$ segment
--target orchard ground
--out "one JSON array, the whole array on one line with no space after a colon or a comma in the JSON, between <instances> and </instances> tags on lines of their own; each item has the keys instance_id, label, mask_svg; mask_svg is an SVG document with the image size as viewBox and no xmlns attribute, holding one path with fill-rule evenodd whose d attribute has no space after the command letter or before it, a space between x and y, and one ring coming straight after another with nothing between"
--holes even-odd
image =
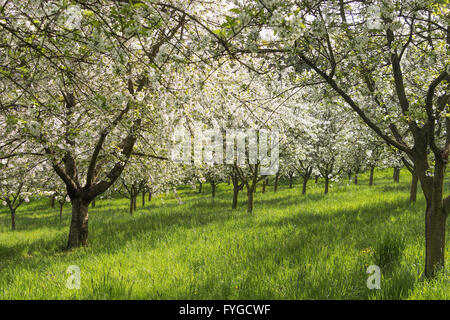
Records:
<instances>
[{"instance_id":1,"label":"orchard ground","mask_svg":"<svg viewBox=\"0 0 450 320\"><path fill-rule=\"evenodd\" d=\"M255 208L253 214L246 213L246 193L241 191L237 210L231 210L232 190L226 183L220 183L213 202L206 183L201 194L189 187L179 189L184 204L179 205L173 194L155 197L143 207L138 197L138 210L130 217L127 199L98 200L95 208L90 208L89 247L65 251L71 209L69 204L65 205L61 224L57 206L52 210L48 198L28 203L17 209L17 231L10 231L10 215L4 207L0 211L0 299L450 299L450 271L448 267L432 280L423 280L424 260L424 199L419 187L417 204L409 205L410 174L403 168L399 184L393 183L392 170L376 170L374 186L368 187L368 174L361 174L357 186L344 181L332 184L329 195L323 195L323 180L316 185L313 180L308 183L308 195L301 196L301 183L297 179L293 189L289 189L287 183L281 183L277 192L273 193L273 178L263 195L259 183L255 197ZM379 264L382 269L381 290L369 290L366 285L368 265ZM66 288L67 269L72 264L81 268L81 286L79 290ZM447 245L446 256L450 260L450 251ZM447 224L447 240L450 233Z\"/></svg>"}]
</instances>

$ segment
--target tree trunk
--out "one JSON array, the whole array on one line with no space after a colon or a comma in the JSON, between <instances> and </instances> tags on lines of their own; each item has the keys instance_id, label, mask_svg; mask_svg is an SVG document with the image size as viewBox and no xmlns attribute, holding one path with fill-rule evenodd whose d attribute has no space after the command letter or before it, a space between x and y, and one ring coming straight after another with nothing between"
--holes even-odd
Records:
<instances>
[{"instance_id":1,"label":"tree trunk","mask_svg":"<svg viewBox=\"0 0 450 320\"><path fill-rule=\"evenodd\" d=\"M350 172L348 172L348 179L350 183L352 177L352 173Z\"/></svg>"},{"instance_id":2,"label":"tree trunk","mask_svg":"<svg viewBox=\"0 0 450 320\"><path fill-rule=\"evenodd\" d=\"M93 208L95 208L96 203L95 202L95 197L92 201L91 206Z\"/></svg>"},{"instance_id":3,"label":"tree trunk","mask_svg":"<svg viewBox=\"0 0 450 320\"><path fill-rule=\"evenodd\" d=\"M215 198L216 190L216 186L215 182L211 182L210 185L211 183L211 192L212 198Z\"/></svg>"},{"instance_id":4,"label":"tree trunk","mask_svg":"<svg viewBox=\"0 0 450 320\"><path fill-rule=\"evenodd\" d=\"M393 179L395 183L399 183L400 173L400 168L396 167L394 168Z\"/></svg>"},{"instance_id":5,"label":"tree trunk","mask_svg":"<svg viewBox=\"0 0 450 320\"><path fill-rule=\"evenodd\" d=\"M10 209L11 217L11 230L15 230L16 228L15 218L16 216L16 209Z\"/></svg>"},{"instance_id":6,"label":"tree trunk","mask_svg":"<svg viewBox=\"0 0 450 320\"><path fill-rule=\"evenodd\" d=\"M274 192L276 192L278 187L279 175L279 170L276 174L274 184Z\"/></svg>"},{"instance_id":7,"label":"tree trunk","mask_svg":"<svg viewBox=\"0 0 450 320\"><path fill-rule=\"evenodd\" d=\"M376 167L372 166L371 166L370 170L369 185L370 186L374 185L373 184L374 172L374 168Z\"/></svg>"},{"instance_id":8,"label":"tree trunk","mask_svg":"<svg viewBox=\"0 0 450 320\"><path fill-rule=\"evenodd\" d=\"M418 176L414 171L412 174L412 178L410 192L410 201L411 203L415 203L416 202L416 198L418 185Z\"/></svg>"},{"instance_id":9,"label":"tree trunk","mask_svg":"<svg viewBox=\"0 0 450 320\"><path fill-rule=\"evenodd\" d=\"M358 183L358 172L355 172L354 179L354 184L357 185Z\"/></svg>"},{"instance_id":10,"label":"tree trunk","mask_svg":"<svg viewBox=\"0 0 450 320\"><path fill-rule=\"evenodd\" d=\"M427 211L426 216L426 251L425 274L428 277L433 277L438 269L445 266L444 264L446 220L446 216L442 208L438 204L434 203Z\"/></svg>"},{"instance_id":11,"label":"tree trunk","mask_svg":"<svg viewBox=\"0 0 450 320\"><path fill-rule=\"evenodd\" d=\"M199 193L203 192L202 191L202 182L200 182L199 185Z\"/></svg>"},{"instance_id":12,"label":"tree trunk","mask_svg":"<svg viewBox=\"0 0 450 320\"><path fill-rule=\"evenodd\" d=\"M254 193L252 188L249 188L247 191L248 200L247 203L247 211L248 213L252 213L253 209L254 199Z\"/></svg>"},{"instance_id":13,"label":"tree trunk","mask_svg":"<svg viewBox=\"0 0 450 320\"><path fill-rule=\"evenodd\" d=\"M145 198L146 192L144 191L146 190L142 191L142 207L145 207Z\"/></svg>"},{"instance_id":14,"label":"tree trunk","mask_svg":"<svg viewBox=\"0 0 450 320\"><path fill-rule=\"evenodd\" d=\"M262 192L264 195L266 188L266 179L264 179L262 185Z\"/></svg>"},{"instance_id":15,"label":"tree trunk","mask_svg":"<svg viewBox=\"0 0 450 320\"><path fill-rule=\"evenodd\" d=\"M324 193L327 194L328 194L329 184L329 178L327 177L325 177L325 189Z\"/></svg>"},{"instance_id":16,"label":"tree trunk","mask_svg":"<svg viewBox=\"0 0 450 320\"><path fill-rule=\"evenodd\" d=\"M237 207L238 200L238 196L240 189L235 187L234 189L233 187L233 194L232 209L236 209Z\"/></svg>"},{"instance_id":17,"label":"tree trunk","mask_svg":"<svg viewBox=\"0 0 450 320\"><path fill-rule=\"evenodd\" d=\"M445 164L438 160L435 164L434 175L432 179L426 177L425 170L420 171L420 178L422 189L426 199L425 236L425 276L430 278L435 276L435 274L439 269L444 267L445 253L445 244L446 222L447 214L443 199L443 185L445 169Z\"/></svg>"},{"instance_id":18,"label":"tree trunk","mask_svg":"<svg viewBox=\"0 0 450 320\"><path fill-rule=\"evenodd\" d=\"M88 210L89 202L85 201L80 198L71 198L72 210L72 217L70 226L68 244L68 248L72 248L82 246L87 246L88 232Z\"/></svg>"},{"instance_id":19,"label":"tree trunk","mask_svg":"<svg viewBox=\"0 0 450 320\"><path fill-rule=\"evenodd\" d=\"M149 190L148 201L150 202L152 199L152 194L151 190Z\"/></svg>"},{"instance_id":20,"label":"tree trunk","mask_svg":"<svg viewBox=\"0 0 450 320\"><path fill-rule=\"evenodd\" d=\"M318 182L318 176L316 176L315 179L315 184L319 183Z\"/></svg>"},{"instance_id":21,"label":"tree trunk","mask_svg":"<svg viewBox=\"0 0 450 320\"><path fill-rule=\"evenodd\" d=\"M51 197L51 207L52 209L55 208L55 197L53 194Z\"/></svg>"},{"instance_id":22,"label":"tree trunk","mask_svg":"<svg viewBox=\"0 0 450 320\"><path fill-rule=\"evenodd\" d=\"M134 198L133 194L130 194L129 203L129 211L130 215L133 215L134 207L133 198Z\"/></svg>"},{"instance_id":23,"label":"tree trunk","mask_svg":"<svg viewBox=\"0 0 450 320\"><path fill-rule=\"evenodd\" d=\"M302 187L302 195L305 195L306 194L306 190L307 186L308 178L304 177Z\"/></svg>"},{"instance_id":24,"label":"tree trunk","mask_svg":"<svg viewBox=\"0 0 450 320\"><path fill-rule=\"evenodd\" d=\"M289 188L291 189L293 185L293 176L291 173L289 176Z\"/></svg>"}]
</instances>

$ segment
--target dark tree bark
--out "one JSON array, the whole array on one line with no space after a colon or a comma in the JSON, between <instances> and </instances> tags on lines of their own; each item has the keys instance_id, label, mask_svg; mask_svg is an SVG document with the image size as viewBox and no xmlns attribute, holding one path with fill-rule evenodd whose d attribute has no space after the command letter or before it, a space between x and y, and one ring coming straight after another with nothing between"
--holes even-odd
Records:
<instances>
[{"instance_id":1,"label":"dark tree bark","mask_svg":"<svg viewBox=\"0 0 450 320\"><path fill-rule=\"evenodd\" d=\"M142 192L142 207L145 207L145 199L146 193L145 188Z\"/></svg>"},{"instance_id":2,"label":"dark tree bark","mask_svg":"<svg viewBox=\"0 0 450 320\"><path fill-rule=\"evenodd\" d=\"M55 209L55 195L52 195L50 201L52 210L54 207Z\"/></svg>"},{"instance_id":3,"label":"dark tree bark","mask_svg":"<svg viewBox=\"0 0 450 320\"><path fill-rule=\"evenodd\" d=\"M325 186L324 193L327 194L328 194L329 186L329 179L327 175L325 178Z\"/></svg>"},{"instance_id":4,"label":"dark tree bark","mask_svg":"<svg viewBox=\"0 0 450 320\"><path fill-rule=\"evenodd\" d=\"M133 201L133 197L131 196L130 195L129 202L129 214L132 215L133 215L134 207Z\"/></svg>"},{"instance_id":5,"label":"dark tree bark","mask_svg":"<svg viewBox=\"0 0 450 320\"><path fill-rule=\"evenodd\" d=\"M16 215L16 209L11 208L10 210L11 216L11 230L15 230L16 228L16 219L15 221Z\"/></svg>"},{"instance_id":6,"label":"dark tree bark","mask_svg":"<svg viewBox=\"0 0 450 320\"><path fill-rule=\"evenodd\" d=\"M88 210L89 202L84 200L80 197L78 198L71 198L72 210L72 216L69 233L68 246L70 248L82 246L87 246L88 232Z\"/></svg>"},{"instance_id":7,"label":"dark tree bark","mask_svg":"<svg viewBox=\"0 0 450 320\"><path fill-rule=\"evenodd\" d=\"M8 196L3 198L3 199L6 203L10 211L11 225L11 230L15 231L16 227L16 211L19 206L23 203L24 199L18 195L12 196L12 198L9 197L9 194ZM20 183L16 194L20 194L21 191L23 187L23 183Z\"/></svg>"},{"instance_id":8,"label":"dark tree bark","mask_svg":"<svg viewBox=\"0 0 450 320\"><path fill-rule=\"evenodd\" d=\"M297 170L299 174L303 179L302 186L302 195L305 195L308 181L310 179L312 172L313 169L312 166L306 166L299 162L300 166L300 167L297 168Z\"/></svg>"},{"instance_id":9,"label":"dark tree bark","mask_svg":"<svg viewBox=\"0 0 450 320\"><path fill-rule=\"evenodd\" d=\"M450 196L443 200L443 188L445 165L443 161L439 159L435 165L434 176L432 179L428 179L425 172L419 176L426 200L426 214L425 225L426 247L425 275L428 277L433 277L438 270L444 267L445 256L445 248L446 220L448 215L448 211L450 203Z\"/></svg>"},{"instance_id":10,"label":"dark tree bark","mask_svg":"<svg viewBox=\"0 0 450 320\"><path fill-rule=\"evenodd\" d=\"M289 173L289 188L292 189L293 185L293 173Z\"/></svg>"},{"instance_id":11,"label":"dark tree bark","mask_svg":"<svg viewBox=\"0 0 450 320\"><path fill-rule=\"evenodd\" d=\"M369 186L372 186L373 185L374 177L374 171L375 167L373 166L371 166L370 169L369 184Z\"/></svg>"},{"instance_id":12,"label":"dark tree bark","mask_svg":"<svg viewBox=\"0 0 450 320\"><path fill-rule=\"evenodd\" d=\"M399 183L400 175L400 168L396 167L394 169L393 175L393 179L395 183Z\"/></svg>"},{"instance_id":13,"label":"dark tree bark","mask_svg":"<svg viewBox=\"0 0 450 320\"><path fill-rule=\"evenodd\" d=\"M302 195L305 195L306 194L307 186L308 179L307 178L303 178L302 189Z\"/></svg>"},{"instance_id":14,"label":"dark tree bark","mask_svg":"<svg viewBox=\"0 0 450 320\"><path fill-rule=\"evenodd\" d=\"M233 196L232 205L232 209L236 209L237 207L238 199L239 189L233 188Z\"/></svg>"},{"instance_id":15,"label":"dark tree bark","mask_svg":"<svg viewBox=\"0 0 450 320\"><path fill-rule=\"evenodd\" d=\"M254 200L254 192L252 188L250 188L247 192L247 198L248 196L247 205L247 211L248 213L252 213L253 212Z\"/></svg>"},{"instance_id":16,"label":"dark tree bark","mask_svg":"<svg viewBox=\"0 0 450 320\"><path fill-rule=\"evenodd\" d=\"M276 192L278 188L279 177L280 171L278 171L275 176L274 185L274 192Z\"/></svg>"},{"instance_id":17,"label":"dark tree bark","mask_svg":"<svg viewBox=\"0 0 450 320\"><path fill-rule=\"evenodd\" d=\"M210 180L211 190L211 194L212 198L215 198L216 192L216 182L212 180Z\"/></svg>"},{"instance_id":18,"label":"dark tree bark","mask_svg":"<svg viewBox=\"0 0 450 320\"><path fill-rule=\"evenodd\" d=\"M409 118L411 113L409 98L407 94L406 82L401 63L402 55L409 42L400 51L395 46L396 33L388 28L384 34L387 47L390 51L388 63L399 112L408 119L407 125L413 139L413 144L408 143L397 127L395 122L390 122L387 126L390 132L381 127L361 106L352 96L353 95L334 78L337 61L331 53L328 60L330 68L324 70L322 62L318 63L309 57L307 52L297 52L298 57L330 86L371 129L388 144L405 153L413 162L418 172L419 180L426 200L425 237L425 277L434 277L437 269L444 267L445 238L446 220L450 206L450 197L443 199L443 178L450 151L450 118L443 119L441 115L448 107L450 96L447 92L438 94L438 88L445 89L450 77L447 69L440 70L436 76L428 83L426 92L423 96L423 107L426 118L423 125L419 125L413 117ZM366 69L362 74L361 81L372 94L374 103L382 107L383 101L376 93L375 82L370 70ZM427 175L430 168L428 156L433 154L434 170L433 176ZM444 145L438 141L439 133L446 129ZM450 44L450 29L447 28L445 35L447 44ZM342 19L345 24L345 7L342 5ZM383 23L391 23L392 19L385 17ZM347 31L348 39L354 39L354 35ZM395 181L399 181L399 169L396 174ZM411 37L415 33L411 31ZM329 50L333 50L332 45Z\"/></svg>"},{"instance_id":19,"label":"dark tree bark","mask_svg":"<svg viewBox=\"0 0 450 320\"><path fill-rule=\"evenodd\" d=\"M94 208L95 208L96 203L95 202L96 199L94 198L91 203L91 207Z\"/></svg>"},{"instance_id":20,"label":"dark tree bark","mask_svg":"<svg viewBox=\"0 0 450 320\"><path fill-rule=\"evenodd\" d=\"M411 174L412 177L410 191L410 203L415 203L416 199L418 184L419 177L416 168L416 166L409 161L402 157L401 159L404 164L406 168Z\"/></svg>"},{"instance_id":21,"label":"dark tree bark","mask_svg":"<svg viewBox=\"0 0 450 320\"><path fill-rule=\"evenodd\" d=\"M152 199L152 192L153 191L149 190L148 201L150 202Z\"/></svg>"},{"instance_id":22,"label":"dark tree bark","mask_svg":"<svg viewBox=\"0 0 450 320\"><path fill-rule=\"evenodd\" d=\"M230 176L231 180L233 184L233 193L232 208L233 210L237 208L238 201L238 197L240 190L242 190L244 183L240 183L239 178L239 176L237 172L237 169L233 169L233 171Z\"/></svg>"},{"instance_id":23,"label":"dark tree bark","mask_svg":"<svg viewBox=\"0 0 450 320\"><path fill-rule=\"evenodd\" d=\"M246 176L242 170L242 169L235 165L233 167L234 172L239 178L242 181L242 185L245 185L247 190L247 212L252 214L254 205L254 195L256 187L258 182L259 168L259 164L252 165L248 164L250 172L250 176Z\"/></svg>"},{"instance_id":24,"label":"dark tree bark","mask_svg":"<svg viewBox=\"0 0 450 320\"><path fill-rule=\"evenodd\" d=\"M199 193L203 192L202 191L202 182L199 182Z\"/></svg>"}]
</instances>

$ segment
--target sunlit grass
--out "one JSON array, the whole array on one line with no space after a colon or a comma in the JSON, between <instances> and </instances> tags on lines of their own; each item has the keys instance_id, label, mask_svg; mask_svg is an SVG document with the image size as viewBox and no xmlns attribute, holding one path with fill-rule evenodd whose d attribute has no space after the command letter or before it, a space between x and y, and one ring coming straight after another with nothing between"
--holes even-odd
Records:
<instances>
[{"instance_id":1,"label":"sunlit grass","mask_svg":"<svg viewBox=\"0 0 450 320\"><path fill-rule=\"evenodd\" d=\"M3 208L0 212L0 299L450 299L450 272L442 271L435 280L423 280L424 258L424 202L420 190L416 205L408 204L410 177L406 170L402 171L400 184L393 184L391 170L376 171L375 186L367 186L367 174L360 177L358 187L346 182L333 183L328 195L322 195L322 181L317 185L310 181L307 195L302 197L300 181L291 190L283 183L274 194L272 182L263 195L259 185L255 199L255 209L253 214L246 213L246 192L241 193L238 210L231 210L231 189L225 182L219 185L216 197L212 202L206 184L202 194L189 188L182 188L179 193L185 204L179 205L173 195L156 197L142 209L138 198L138 210L130 217L127 199L98 200L95 208L90 209L89 247L69 251L65 251L70 215L70 204L65 205L63 220L60 224L58 208L51 209L47 198L21 206L17 213L17 231L10 231L9 213ZM381 290L369 290L366 285L368 265L375 264L381 248L397 245L403 243L392 262L382 270ZM66 287L68 265L78 265L81 269L81 290L71 290ZM448 246L445 255L450 258Z\"/></svg>"}]
</instances>

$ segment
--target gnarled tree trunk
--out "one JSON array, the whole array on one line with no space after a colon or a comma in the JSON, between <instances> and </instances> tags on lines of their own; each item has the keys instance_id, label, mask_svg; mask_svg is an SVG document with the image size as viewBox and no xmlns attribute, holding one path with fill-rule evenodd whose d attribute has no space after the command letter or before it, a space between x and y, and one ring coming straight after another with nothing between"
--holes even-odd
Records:
<instances>
[{"instance_id":1,"label":"gnarled tree trunk","mask_svg":"<svg viewBox=\"0 0 450 320\"><path fill-rule=\"evenodd\" d=\"M71 198L72 210L72 216L69 233L68 246L69 248L83 246L87 246L88 232L88 207L90 201L80 198Z\"/></svg>"}]
</instances>

